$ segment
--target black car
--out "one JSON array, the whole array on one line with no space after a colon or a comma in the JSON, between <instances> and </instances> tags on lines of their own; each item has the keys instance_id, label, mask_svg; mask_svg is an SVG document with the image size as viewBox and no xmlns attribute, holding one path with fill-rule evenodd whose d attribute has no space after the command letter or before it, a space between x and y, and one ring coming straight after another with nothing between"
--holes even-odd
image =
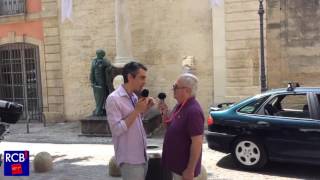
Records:
<instances>
[{"instance_id":1,"label":"black car","mask_svg":"<svg viewBox=\"0 0 320 180\"><path fill-rule=\"evenodd\" d=\"M210 115L208 119L208 129L206 136L209 148L226 153L231 153L235 163L241 167L248 169L257 169L262 167L269 161L285 161L320 164L320 87L294 87L290 84L288 88L271 90L246 99L236 104L233 104L224 108L220 106L220 108L211 107Z\"/></svg>"},{"instance_id":2,"label":"black car","mask_svg":"<svg viewBox=\"0 0 320 180\"><path fill-rule=\"evenodd\" d=\"M4 135L9 126L9 124L13 124L16 123L19 119L23 112L23 106L20 104L13 102L6 101L2 100L0 100L0 140L3 139L3 135Z\"/></svg>"}]
</instances>

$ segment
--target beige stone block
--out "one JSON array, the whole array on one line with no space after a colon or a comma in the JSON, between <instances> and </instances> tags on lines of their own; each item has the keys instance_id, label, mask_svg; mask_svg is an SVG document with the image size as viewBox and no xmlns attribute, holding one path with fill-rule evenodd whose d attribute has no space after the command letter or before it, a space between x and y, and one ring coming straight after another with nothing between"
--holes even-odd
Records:
<instances>
[{"instance_id":1,"label":"beige stone block","mask_svg":"<svg viewBox=\"0 0 320 180\"><path fill-rule=\"evenodd\" d=\"M51 63L46 63L46 70L48 71L57 70L61 70L62 67L60 62L56 63L54 62L49 62Z\"/></svg>"},{"instance_id":2,"label":"beige stone block","mask_svg":"<svg viewBox=\"0 0 320 180\"><path fill-rule=\"evenodd\" d=\"M48 10L50 11L42 11L41 16L43 18L48 18L57 17L57 12L53 10Z\"/></svg>"},{"instance_id":3,"label":"beige stone block","mask_svg":"<svg viewBox=\"0 0 320 180\"><path fill-rule=\"evenodd\" d=\"M268 37L267 35L268 42L270 40L274 42L278 42L276 43L280 45L280 39L281 41L280 37L281 33L280 29L267 29L267 33Z\"/></svg>"},{"instance_id":4,"label":"beige stone block","mask_svg":"<svg viewBox=\"0 0 320 180\"><path fill-rule=\"evenodd\" d=\"M225 4L237 2L242 2L244 0L225 0ZM247 1L248 1L249 0L247 0Z\"/></svg>"},{"instance_id":5,"label":"beige stone block","mask_svg":"<svg viewBox=\"0 0 320 180\"><path fill-rule=\"evenodd\" d=\"M250 49L245 49L241 50L227 50L226 55L227 59L226 57L227 61L235 59L238 60L247 60L248 58L248 53L249 55L252 50Z\"/></svg>"},{"instance_id":6,"label":"beige stone block","mask_svg":"<svg viewBox=\"0 0 320 180\"><path fill-rule=\"evenodd\" d=\"M42 15L40 16L45 17L54 17L58 15L57 3L55 2L43 2L42 5L42 13L41 13Z\"/></svg>"},{"instance_id":7,"label":"beige stone block","mask_svg":"<svg viewBox=\"0 0 320 180\"><path fill-rule=\"evenodd\" d=\"M28 21L36 20L41 18L41 13L37 12L38 13L27 13L26 20L27 18L27 22Z\"/></svg>"},{"instance_id":8,"label":"beige stone block","mask_svg":"<svg viewBox=\"0 0 320 180\"><path fill-rule=\"evenodd\" d=\"M320 56L320 47L287 47L286 49L288 54L291 56L311 56L309 57L316 56Z\"/></svg>"},{"instance_id":9,"label":"beige stone block","mask_svg":"<svg viewBox=\"0 0 320 180\"><path fill-rule=\"evenodd\" d=\"M227 47L225 47L229 50L239 50L255 48L259 48L260 46L260 41L257 39L250 39L246 40L241 40L227 41Z\"/></svg>"},{"instance_id":10,"label":"beige stone block","mask_svg":"<svg viewBox=\"0 0 320 180\"><path fill-rule=\"evenodd\" d=\"M48 81L49 80L58 79L62 79L62 71L61 70L57 70L55 71L47 71L46 73Z\"/></svg>"},{"instance_id":11,"label":"beige stone block","mask_svg":"<svg viewBox=\"0 0 320 180\"><path fill-rule=\"evenodd\" d=\"M44 19L43 23L43 27L46 28L58 27L59 26L58 19L59 18L56 17L52 18L48 18Z\"/></svg>"},{"instance_id":12,"label":"beige stone block","mask_svg":"<svg viewBox=\"0 0 320 180\"><path fill-rule=\"evenodd\" d=\"M63 88L48 88L48 96L53 96L51 95L59 96L63 96L64 95Z\"/></svg>"},{"instance_id":13,"label":"beige stone block","mask_svg":"<svg viewBox=\"0 0 320 180\"><path fill-rule=\"evenodd\" d=\"M11 23L15 23L20 22L25 20L25 16L22 14L18 15L12 16L8 16L4 18L0 18L0 23L2 24Z\"/></svg>"},{"instance_id":14,"label":"beige stone block","mask_svg":"<svg viewBox=\"0 0 320 180\"><path fill-rule=\"evenodd\" d=\"M50 28L44 28L44 34L45 38L47 36L58 36L59 34L58 28L54 27Z\"/></svg>"},{"instance_id":15,"label":"beige stone block","mask_svg":"<svg viewBox=\"0 0 320 180\"><path fill-rule=\"evenodd\" d=\"M233 31L250 30L259 30L259 25L260 21L257 19L254 20L240 21L237 22L227 23L226 27L226 31Z\"/></svg>"},{"instance_id":16,"label":"beige stone block","mask_svg":"<svg viewBox=\"0 0 320 180\"><path fill-rule=\"evenodd\" d=\"M253 11L257 12L257 11L259 7L259 2L257 1L239 1L241 2L236 1L238 2L234 2L226 3L225 5L225 9L226 13L240 12L247 11Z\"/></svg>"},{"instance_id":17,"label":"beige stone block","mask_svg":"<svg viewBox=\"0 0 320 180\"><path fill-rule=\"evenodd\" d=\"M226 61L226 68L230 69L239 68L247 68L252 67L252 63L249 63L251 62L247 59L234 59Z\"/></svg>"},{"instance_id":18,"label":"beige stone block","mask_svg":"<svg viewBox=\"0 0 320 180\"><path fill-rule=\"evenodd\" d=\"M229 96L251 96L256 94L260 92L260 87L256 86L252 86L250 87L226 87L226 89L227 93L225 93Z\"/></svg>"},{"instance_id":19,"label":"beige stone block","mask_svg":"<svg viewBox=\"0 0 320 180\"><path fill-rule=\"evenodd\" d=\"M49 112L59 112L63 113L64 112L64 108L63 104L49 104Z\"/></svg>"},{"instance_id":20,"label":"beige stone block","mask_svg":"<svg viewBox=\"0 0 320 180\"><path fill-rule=\"evenodd\" d=\"M44 41L45 45L60 45L60 40L59 36L46 36L48 37L44 37Z\"/></svg>"},{"instance_id":21,"label":"beige stone block","mask_svg":"<svg viewBox=\"0 0 320 180\"><path fill-rule=\"evenodd\" d=\"M50 109L50 104L63 104L64 102L64 96L48 96L48 101L49 107Z\"/></svg>"},{"instance_id":22,"label":"beige stone block","mask_svg":"<svg viewBox=\"0 0 320 180\"><path fill-rule=\"evenodd\" d=\"M49 63L54 62L61 62L61 58L60 54L47 54L45 55L46 59L46 62L51 62Z\"/></svg>"},{"instance_id":23,"label":"beige stone block","mask_svg":"<svg viewBox=\"0 0 320 180\"><path fill-rule=\"evenodd\" d=\"M64 116L65 115L61 112L44 112L46 120L46 122L63 122L65 121Z\"/></svg>"},{"instance_id":24,"label":"beige stone block","mask_svg":"<svg viewBox=\"0 0 320 180\"><path fill-rule=\"evenodd\" d=\"M50 54L56 53L60 53L60 45L49 45L45 46L45 53L52 53Z\"/></svg>"},{"instance_id":25,"label":"beige stone block","mask_svg":"<svg viewBox=\"0 0 320 180\"><path fill-rule=\"evenodd\" d=\"M250 11L234 12L229 14L225 14L225 18L227 23L243 21L255 21L259 19L257 12L257 10L255 11Z\"/></svg>"},{"instance_id":26,"label":"beige stone block","mask_svg":"<svg viewBox=\"0 0 320 180\"><path fill-rule=\"evenodd\" d=\"M243 30L245 31L241 31L227 32L226 35L226 40L241 40L252 39L256 39L260 38L260 30Z\"/></svg>"},{"instance_id":27,"label":"beige stone block","mask_svg":"<svg viewBox=\"0 0 320 180\"><path fill-rule=\"evenodd\" d=\"M56 4L57 0L42 0L42 3L51 3L55 2Z\"/></svg>"},{"instance_id":28,"label":"beige stone block","mask_svg":"<svg viewBox=\"0 0 320 180\"><path fill-rule=\"evenodd\" d=\"M61 79L54 79L52 80L47 80L47 87L50 88L51 87L56 88L63 87L63 80Z\"/></svg>"},{"instance_id":29,"label":"beige stone block","mask_svg":"<svg viewBox=\"0 0 320 180\"><path fill-rule=\"evenodd\" d=\"M226 85L228 87L243 87L252 86L253 82L252 84L253 77L249 76L245 77L240 78L242 77L240 77L228 78L228 82L227 80Z\"/></svg>"},{"instance_id":30,"label":"beige stone block","mask_svg":"<svg viewBox=\"0 0 320 180\"><path fill-rule=\"evenodd\" d=\"M243 95L245 96L241 95L231 96L226 96L224 97L225 99L224 103L225 102L240 102L240 101L245 99L251 96L255 95L256 94L253 94L249 95Z\"/></svg>"},{"instance_id":31,"label":"beige stone block","mask_svg":"<svg viewBox=\"0 0 320 180\"><path fill-rule=\"evenodd\" d=\"M245 77L249 76L247 75L251 73L250 69L244 68L239 68L235 69L227 69L226 78L227 76L227 80L228 82L228 78L241 77Z\"/></svg>"}]
</instances>

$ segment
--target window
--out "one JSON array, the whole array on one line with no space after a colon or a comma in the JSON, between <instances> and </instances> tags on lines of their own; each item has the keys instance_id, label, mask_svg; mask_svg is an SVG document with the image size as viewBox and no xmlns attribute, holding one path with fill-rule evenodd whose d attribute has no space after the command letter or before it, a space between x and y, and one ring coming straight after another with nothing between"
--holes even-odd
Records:
<instances>
[{"instance_id":1,"label":"window","mask_svg":"<svg viewBox=\"0 0 320 180\"><path fill-rule=\"evenodd\" d=\"M266 115L279 116L287 117L304 118L310 118L309 106L308 105L307 95L305 94L287 94L285 95L281 95L277 96L268 102L264 107L264 112Z\"/></svg>"},{"instance_id":2,"label":"window","mask_svg":"<svg viewBox=\"0 0 320 180\"><path fill-rule=\"evenodd\" d=\"M24 111L21 119L27 119L27 114L31 120L41 120L42 116L41 82L39 62L39 50L37 46L31 44L23 43L15 43L11 44L5 44L0 46L0 99L19 103L24 106Z\"/></svg>"},{"instance_id":3,"label":"window","mask_svg":"<svg viewBox=\"0 0 320 180\"><path fill-rule=\"evenodd\" d=\"M0 3L0 16L9 15L21 14L25 12L25 0L1 0Z\"/></svg>"},{"instance_id":4,"label":"window","mask_svg":"<svg viewBox=\"0 0 320 180\"><path fill-rule=\"evenodd\" d=\"M270 97L268 96L264 96L266 97L263 97L252 102L245 106L241 108L238 112L242 113L251 114L255 113L256 111L263 103L264 102Z\"/></svg>"},{"instance_id":5,"label":"window","mask_svg":"<svg viewBox=\"0 0 320 180\"><path fill-rule=\"evenodd\" d=\"M289 95L285 96L284 100L283 98L281 105L282 103L282 108L285 109L298 110L302 110L305 105L308 105L307 98L305 94L303 95Z\"/></svg>"}]
</instances>

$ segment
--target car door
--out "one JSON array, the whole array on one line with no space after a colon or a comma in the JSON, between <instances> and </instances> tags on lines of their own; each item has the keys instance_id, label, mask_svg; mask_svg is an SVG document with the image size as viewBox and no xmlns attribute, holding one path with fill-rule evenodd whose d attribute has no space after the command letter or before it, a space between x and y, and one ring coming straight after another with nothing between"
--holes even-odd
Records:
<instances>
[{"instance_id":1,"label":"car door","mask_svg":"<svg viewBox=\"0 0 320 180\"><path fill-rule=\"evenodd\" d=\"M291 92L293 93L280 94L273 97L264 105L260 111L264 113L257 122L259 124L265 124L264 132L265 142L270 158L279 159L291 160L305 162L315 161L320 163L320 121L315 112L316 106L319 106L316 96L311 93L299 93ZM265 110L270 104L272 113L273 114L268 114Z\"/></svg>"}]
</instances>

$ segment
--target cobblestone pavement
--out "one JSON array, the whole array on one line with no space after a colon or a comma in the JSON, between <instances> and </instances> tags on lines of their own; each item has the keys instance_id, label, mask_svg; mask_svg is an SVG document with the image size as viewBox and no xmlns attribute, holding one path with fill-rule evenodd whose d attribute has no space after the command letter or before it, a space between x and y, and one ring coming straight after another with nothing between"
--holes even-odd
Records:
<instances>
[{"instance_id":1,"label":"cobblestone pavement","mask_svg":"<svg viewBox=\"0 0 320 180\"><path fill-rule=\"evenodd\" d=\"M5 137L5 141L0 142L0 154L5 150L29 150L31 163L30 172L30 177L4 177L2 168L0 174L0 179L10 180L14 179L51 180L85 180L89 179L98 180L104 180L108 179L112 180L121 179L108 176L108 169L107 165L109 160L113 155L113 148L110 137L87 137L77 136L80 132L79 123L58 123L56 124L50 124L46 127L40 124L31 124L29 134L26 133L25 124L18 124L11 126L10 133ZM243 171L236 167L233 163L230 156L225 154L214 151L207 148L206 142L203 146L203 164L206 168L208 173L208 180L238 180L277 179L281 180L286 179L320 179L320 166L315 166L295 164L275 163L269 163L266 168L258 172L251 172ZM32 161L35 155L42 151L46 151L50 153L54 160L54 166L53 170L47 173L34 173L32 167ZM157 145L161 147L162 141L161 134L157 137L149 138L147 143Z\"/></svg>"}]
</instances>

